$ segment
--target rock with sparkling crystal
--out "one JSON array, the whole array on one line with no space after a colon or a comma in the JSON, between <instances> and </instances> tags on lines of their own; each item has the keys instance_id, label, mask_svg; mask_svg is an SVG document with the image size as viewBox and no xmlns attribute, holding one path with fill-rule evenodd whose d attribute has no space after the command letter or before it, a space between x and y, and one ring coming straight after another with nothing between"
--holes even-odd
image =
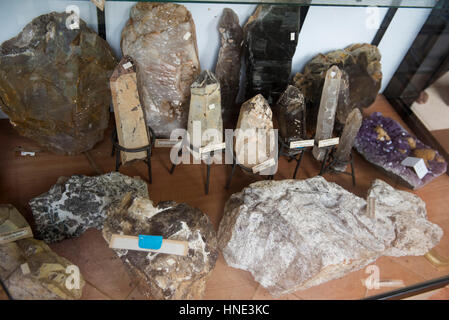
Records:
<instances>
[{"instance_id":1,"label":"rock with sparkling crystal","mask_svg":"<svg viewBox=\"0 0 449 320\"><path fill-rule=\"evenodd\" d=\"M95 144L103 139L103 134L108 125L111 96L109 88L109 78L113 71L117 62L107 42L90 29L83 20L79 19L78 28L69 28L70 14L53 12L36 17L15 37L3 43L0 48L0 106L10 119L11 123L20 134L33 140L50 152L70 155L79 154L92 148Z\"/></svg>"},{"instance_id":2,"label":"rock with sparkling crystal","mask_svg":"<svg viewBox=\"0 0 449 320\"><path fill-rule=\"evenodd\" d=\"M248 168L251 168L268 160L273 157L276 150L274 132L273 133L272 111L266 99L260 94L259 94L244 103L241 107L235 134L235 150L237 162Z\"/></svg>"},{"instance_id":3,"label":"rock with sparkling crystal","mask_svg":"<svg viewBox=\"0 0 449 320\"><path fill-rule=\"evenodd\" d=\"M285 91L282 94L277 102L275 109L278 114L279 126L281 136L285 143L289 144L292 141L303 140L306 136L306 109L304 97L298 88L289 85Z\"/></svg>"},{"instance_id":4,"label":"rock with sparkling crystal","mask_svg":"<svg viewBox=\"0 0 449 320\"><path fill-rule=\"evenodd\" d=\"M139 290L148 298L169 300L178 299L201 299L205 291L206 282L218 258L218 253L216 233L208 217L198 209L189 206L183 203L178 204L172 201L166 201L154 206L151 200L133 196L129 194L124 197L119 205L110 208L102 233L105 239L109 243L112 234L121 234L134 236L143 235L159 235L166 239L188 241L188 252L186 256L117 249L113 249L121 259L130 275L138 284Z\"/></svg>"},{"instance_id":5,"label":"rock with sparkling crystal","mask_svg":"<svg viewBox=\"0 0 449 320\"><path fill-rule=\"evenodd\" d=\"M301 6L275 5L259 5L244 27L244 46L246 62L246 75L247 79L246 94L246 98L248 99L260 93L267 99L270 104L276 102L281 94L287 86L291 71L291 61L296 49L300 24L300 14Z\"/></svg>"},{"instance_id":6,"label":"rock with sparkling crystal","mask_svg":"<svg viewBox=\"0 0 449 320\"><path fill-rule=\"evenodd\" d=\"M413 189L417 189L425 185L437 177L445 173L447 169L447 163L439 153L423 143L404 129L398 122L390 118L382 116L380 112L377 112L364 119L356 139L355 148L366 160L383 169L388 173L398 177L404 184ZM402 165L402 161L409 156L423 158L429 172L420 180L413 168Z\"/></svg>"},{"instance_id":7,"label":"rock with sparkling crystal","mask_svg":"<svg viewBox=\"0 0 449 320\"><path fill-rule=\"evenodd\" d=\"M222 119L227 128L234 128L235 121L238 116L238 108L236 105L236 99L239 89L241 61L242 44L243 38L243 29L241 28L237 14L231 8L225 8L220 19L218 28L221 39L221 45L218 56L217 64L215 70L215 74L220 83L221 89Z\"/></svg>"},{"instance_id":8,"label":"rock with sparkling crystal","mask_svg":"<svg viewBox=\"0 0 449 320\"><path fill-rule=\"evenodd\" d=\"M332 138L332 136L334 125L335 115L338 103L340 86L342 73L337 66L333 66L326 72L326 76L321 97L320 107L317 120L317 124L315 138L316 143L321 140ZM315 145L313 149L313 154L316 160L323 161L325 154L325 150Z\"/></svg>"},{"instance_id":9,"label":"rock with sparkling crystal","mask_svg":"<svg viewBox=\"0 0 449 320\"><path fill-rule=\"evenodd\" d=\"M232 195L226 204L218 232L219 246L228 265L232 267L249 271L257 281L275 297L311 287L344 276L350 272L361 269L383 255L390 256L423 255L440 242L443 232L441 228L427 220L425 204L420 198L411 193L397 190L380 180L375 180L367 195L375 199L375 217L370 216L367 207L367 202L334 183L328 182L320 176L304 180L263 181L254 183L240 192Z\"/></svg>"},{"instance_id":10,"label":"rock with sparkling crystal","mask_svg":"<svg viewBox=\"0 0 449 320\"><path fill-rule=\"evenodd\" d=\"M214 74L208 70L202 72L191 86L191 96L188 123L188 131L190 138L190 144L197 148L203 147L209 144L217 144L223 142L223 125L221 107L221 103L220 84ZM195 132L199 137L195 137Z\"/></svg>"},{"instance_id":11,"label":"rock with sparkling crystal","mask_svg":"<svg viewBox=\"0 0 449 320\"><path fill-rule=\"evenodd\" d=\"M190 12L182 5L172 3L140 2L131 8L130 17L122 31L121 48L124 56L129 55L137 64L137 75L138 89L145 112L147 123L154 131L157 137L170 138L170 133L177 128L186 128L187 124L190 95L190 87L200 72L200 65L196 40L196 35L194 22Z\"/></svg>"},{"instance_id":12,"label":"rock with sparkling crystal","mask_svg":"<svg viewBox=\"0 0 449 320\"><path fill-rule=\"evenodd\" d=\"M349 113L355 108L361 109L368 107L374 102L381 87L382 76L381 67L381 54L376 46L368 44L354 44L342 50L333 51L326 54L320 54L313 58L305 67L303 73L296 74L293 80L294 85L301 89L306 99L308 110L308 123L313 126L315 122L326 71L333 65L337 65L342 71L342 83L340 87L341 93L336 117L337 123L343 126Z\"/></svg>"},{"instance_id":13,"label":"rock with sparkling crystal","mask_svg":"<svg viewBox=\"0 0 449 320\"><path fill-rule=\"evenodd\" d=\"M131 192L142 197L148 197L147 185L143 180L129 177L116 172L106 174L92 177L80 175L74 175L69 178L63 177L59 178L56 184L47 192L33 199L29 202L36 224L37 233L37 237L48 243L60 241L66 238L77 237L90 228L101 229L109 207L114 204L121 201L122 198L126 193Z\"/></svg>"},{"instance_id":14,"label":"rock with sparkling crystal","mask_svg":"<svg viewBox=\"0 0 449 320\"><path fill-rule=\"evenodd\" d=\"M351 156L351 152L355 142L358 133L362 123L362 115L359 109L356 108L351 112L347 118L339 144L335 152L334 157L335 162L333 162L332 169L342 172L346 171L346 168Z\"/></svg>"}]
</instances>

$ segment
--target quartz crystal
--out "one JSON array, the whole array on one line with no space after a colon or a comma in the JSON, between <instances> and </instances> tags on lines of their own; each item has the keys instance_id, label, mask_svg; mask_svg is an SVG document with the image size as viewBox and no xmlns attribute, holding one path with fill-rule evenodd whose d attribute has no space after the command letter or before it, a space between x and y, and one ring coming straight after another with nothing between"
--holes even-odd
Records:
<instances>
[{"instance_id":1,"label":"quartz crystal","mask_svg":"<svg viewBox=\"0 0 449 320\"><path fill-rule=\"evenodd\" d=\"M315 139L317 143L321 140L328 139L332 137L336 109L337 107L342 73L337 66L332 66L327 72L321 96L320 108L318 115ZM315 159L322 161L325 155L325 150L314 145L313 152Z\"/></svg>"},{"instance_id":2,"label":"quartz crystal","mask_svg":"<svg viewBox=\"0 0 449 320\"><path fill-rule=\"evenodd\" d=\"M164 138L170 138L170 133L177 128L186 128L188 115L190 95L190 86L196 78L200 72L200 65L196 40L196 35L194 22L190 12L182 5L172 3L140 2L131 8L130 17L122 32L121 47L124 56L129 56L137 63L137 77L139 94L144 107L147 123L154 131L157 137Z\"/></svg>"},{"instance_id":3,"label":"quartz crystal","mask_svg":"<svg viewBox=\"0 0 449 320\"><path fill-rule=\"evenodd\" d=\"M299 89L293 86L289 85L285 91L282 94L277 102L275 109L278 114L279 126L281 136L286 144L288 144L292 141L303 140L306 136L306 108L304 98Z\"/></svg>"}]
</instances>

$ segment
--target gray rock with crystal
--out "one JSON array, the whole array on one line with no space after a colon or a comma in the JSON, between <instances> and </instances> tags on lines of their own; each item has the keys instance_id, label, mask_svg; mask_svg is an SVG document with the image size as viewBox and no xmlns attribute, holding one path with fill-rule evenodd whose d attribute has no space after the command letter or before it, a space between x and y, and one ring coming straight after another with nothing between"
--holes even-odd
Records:
<instances>
[{"instance_id":1,"label":"gray rock with crystal","mask_svg":"<svg viewBox=\"0 0 449 320\"><path fill-rule=\"evenodd\" d=\"M121 234L134 236L143 235L161 235L165 239L187 241L189 248L187 256L182 256L166 254L128 250L114 250L120 257L132 278L138 282L138 287L143 294L149 298L170 300L175 299L201 299L204 293L207 280L218 258L218 253L216 233L208 217L198 209L189 206L183 203L179 204L171 201L162 202L155 206L148 198L132 197L129 193L122 200L120 204L110 208L103 230L103 235L108 243L112 234Z\"/></svg>"},{"instance_id":2,"label":"gray rock with crystal","mask_svg":"<svg viewBox=\"0 0 449 320\"><path fill-rule=\"evenodd\" d=\"M116 172L106 174L92 177L80 175L75 175L69 178L63 177L59 178L56 184L47 192L33 199L29 202L36 223L37 237L48 243L60 241L66 238L77 237L81 235L84 231L90 228L101 229L108 210L110 206L119 202L126 193L131 192L142 197L148 197L148 192L146 183L142 180L129 177Z\"/></svg>"},{"instance_id":3,"label":"gray rock with crystal","mask_svg":"<svg viewBox=\"0 0 449 320\"><path fill-rule=\"evenodd\" d=\"M224 216L219 227L219 246L228 265L251 272L254 278L273 295L277 296L304 289L341 277L350 272L361 269L383 255L391 256L424 255L439 242L443 233L441 228L427 220L424 202L414 194L397 190L380 180L375 180L368 193L368 197L375 197L375 217L369 215L366 201L345 190L336 184L328 182L321 176L303 180L262 181L254 183L240 192L232 195L225 205Z\"/></svg>"},{"instance_id":4,"label":"gray rock with crystal","mask_svg":"<svg viewBox=\"0 0 449 320\"><path fill-rule=\"evenodd\" d=\"M147 124L151 126L157 136L163 138L169 138L172 131L177 128L186 128L189 108L190 86L201 71L196 40L195 24L190 12L182 5L172 3L140 2L131 8L130 17L122 32L121 45L123 55L132 57L137 65L137 80L139 95L145 110Z\"/></svg>"},{"instance_id":5,"label":"gray rock with crystal","mask_svg":"<svg viewBox=\"0 0 449 320\"><path fill-rule=\"evenodd\" d=\"M231 8L225 8L220 19L218 27L221 39L221 45L218 56L217 64L215 70L216 76L220 83L221 89L222 115L224 123L233 128L232 124L238 116L238 109L235 102L239 89L241 61L242 44L243 38L243 29L241 28L237 14Z\"/></svg>"},{"instance_id":6,"label":"gray rock with crystal","mask_svg":"<svg viewBox=\"0 0 449 320\"><path fill-rule=\"evenodd\" d=\"M223 124L221 108L221 103L220 84L214 74L208 70L202 72L191 86L191 96L189 112L188 125L187 127L190 138L190 143L197 148L203 147L209 144L217 144L223 142ZM194 136L195 132L198 135L197 140Z\"/></svg>"},{"instance_id":7,"label":"gray rock with crystal","mask_svg":"<svg viewBox=\"0 0 449 320\"><path fill-rule=\"evenodd\" d=\"M298 88L289 85L285 91L282 94L277 102L275 109L278 115L280 135L288 145L291 141L303 140L306 136L306 107L304 97Z\"/></svg>"}]
</instances>

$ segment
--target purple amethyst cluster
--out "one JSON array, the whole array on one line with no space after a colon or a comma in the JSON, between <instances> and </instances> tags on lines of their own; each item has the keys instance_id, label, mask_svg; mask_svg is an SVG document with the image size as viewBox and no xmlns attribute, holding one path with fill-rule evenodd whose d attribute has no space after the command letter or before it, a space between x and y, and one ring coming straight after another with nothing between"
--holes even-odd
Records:
<instances>
[{"instance_id":1,"label":"purple amethyst cluster","mask_svg":"<svg viewBox=\"0 0 449 320\"><path fill-rule=\"evenodd\" d=\"M413 189L418 189L446 172L447 164L443 157L440 156L437 151L424 144L405 130L399 123L392 119L385 117L380 113L376 112L363 120L362 125L358 133L355 144L356 150L365 157L366 160L382 168L388 172L397 176L410 187ZM412 157L423 158L429 172L420 180L412 167L401 166L401 162L408 157Z\"/></svg>"}]
</instances>

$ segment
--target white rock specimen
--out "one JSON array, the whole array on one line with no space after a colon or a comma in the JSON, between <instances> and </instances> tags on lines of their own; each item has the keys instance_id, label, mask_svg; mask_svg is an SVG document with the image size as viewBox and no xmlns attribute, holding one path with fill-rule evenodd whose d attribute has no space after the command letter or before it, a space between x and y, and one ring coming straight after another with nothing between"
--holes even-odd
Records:
<instances>
[{"instance_id":1,"label":"white rock specimen","mask_svg":"<svg viewBox=\"0 0 449 320\"><path fill-rule=\"evenodd\" d=\"M244 103L241 107L235 134L235 150L237 162L249 168L251 168L268 160L273 157L276 150L275 137L273 130L272 113L271 109L266 99L260 94L259 94Z\"/></svg>"},{"instance_id":2,"label":"white rock specimen","mask_svg":"<svg viewBox=\"0 0 449 320\"><path fill-rule=\"evenodd\" d=\"M424 202L414 194L397 190L380 180L375 180L368 193L368 197L375 197L375 217L369 216L366 201L319 176L306 180L263 181L254 183L240 192L232 195L225 206L224 216L220 224L218 235L220 248L228 265L251 272L255 279L273 295L277 296L304 289L344 276L348 273L362 268L383 255L392 256L423 255L438 243L443 233L441 228L427 220Z\"/></svg>"},{"instance_id":3,"label":"white rock specimen","mask_svg":"<svg viewBox=\"0 0 449 320\"><path fill-rule=\"evenodd\" d=\"M142 235L159 235L166 239L187 241L189 248L187 256L128 250L114 249L123 262L131 277L137 281L139 290L148 298L169 300L176 299L202 299L205 289L206 281L215 265L218 255L216 233L208 217L198 209L189 206L183 203L179 204L171 201L161 202L155 207L150 199L135 197L128 194L123 197L121 204L110 208L103 230L103 236L108 243L112 234L119 234L135 236Z\"/></svg>"},{"instance_id":4,"label":"white rock specimen","mask_svg":"<svg viewBox=\"0 0 449 320\"><path fill-rule=\"evenodd\" d=\"M202 72L191 86L191 96L188 123L188 131L190 138L190 143L197 148L203 147L209 144L217 144L223 142L223 124L221 108L221 103L220 84L214 74L208 70ZM196 133L197 137L194 136Z\"/></svg>"},{"instance_id":5,"label":"white rock specimen","mask_svg":"<svg viewBox=\"0 0 449 320\"><path fill-rule=\"evenodd\" d=\"M77 277L79 269L66 259L59 256L50 249L44 242L33 239L23 239L15 242L0 245L0 277L7 288L13 299L26 300L43 300L80 299L85 282L81 274Z\"/></svg>"},{"instance_id":6,"label":"white rock specimen","mask_svg":"<svg viewBox=\"0 0 449 320\"><path fill-rule=\"evenodd\" d=\"M113 204L119 203L124 195L130 192L141 197L148 197L148 192L146 183L142 180L129 177L116 172L91 177L80 175L75 175L69 178L63 177L59 178L56 184L47 192L29 201L36 224L37 236L48 243L60 241L66 238L76 237L81 235L84 231L90 228L101 229L109 207Z\"/></svg>"},{"instance_id":7,"label":"white rock specimen","mask_svg":"<svg viewBox=\"0 0 449 320\"><path fill-rule=\"evenodd\" d=\"M131 8L130 17L122 32L121 47L124 56L129 55L137 64L137 76L139 93L145 112L147 123L154 130L157 137L169 138L172 130L178 128L187 128L187 122L190 92L190 86L201 71L196 40L196 35L194 22L190 12L182 5L172 3L140 2Z\"/></svg>"}]
</instances>

